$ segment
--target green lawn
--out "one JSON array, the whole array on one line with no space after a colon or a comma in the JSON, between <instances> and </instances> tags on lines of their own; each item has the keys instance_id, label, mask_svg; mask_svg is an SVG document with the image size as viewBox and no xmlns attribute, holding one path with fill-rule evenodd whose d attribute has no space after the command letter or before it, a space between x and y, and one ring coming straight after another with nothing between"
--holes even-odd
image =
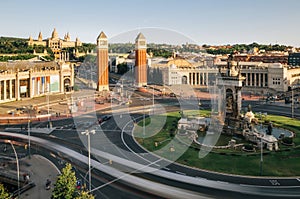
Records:
<instances>
[{"instance_id":1,"label":"green lawn","mask_svg":"<svg viewBox=\"0 0 300 199\"><path fill-rule=\"evenodd\" d=\"M149 126L149 131L146 131L144 137L142 132L143 120L136 126L141 127L135 129L134 135L139 143L148 150L169 159L176 159L177 162L194 167L209 170L234 174L249 175L255 176L260 174L260 152L248 153L231 149L213 149L208 155L203 158L199 159L199 149L200 147L195 144L191 144L189 139L184 136L175 135L171 133L175 129L180 116L179 112L172 112L160 116L155 119L160 122L162 118L166 118L165 123L159 131L151 122L155 123L154 119L147 118L145 122L146 126ZM275 126L288 129L294 132L296 136L294 140L295 147L287 147L280 144L280 151L272 152L264 150L263 161L263 176L300 176L300 121L295 119L279 116L268 115L264 120L272 121ZM231 137L221 135L216 145L223 145L227 144ZM184 115L192 115L199 114L199 111L185 111ZM201 110L199 115L209 115L211 111L205 111ZM171 143L175 150L172 154L168 150ZM151 133L151 129L158 131L155 134ZM179 154L182 150L186 151L182 154ZM181 143L188 143L185 145Z\"/></svg>"}]
</instances>

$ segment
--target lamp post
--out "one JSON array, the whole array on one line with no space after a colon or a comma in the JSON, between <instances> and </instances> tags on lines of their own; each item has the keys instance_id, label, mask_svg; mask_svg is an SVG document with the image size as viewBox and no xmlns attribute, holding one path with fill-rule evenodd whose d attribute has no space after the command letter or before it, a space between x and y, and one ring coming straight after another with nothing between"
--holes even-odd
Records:
<instances>
[{"instance_id":1,"label":"lamp post","mask_svg":"<svg viewBox=\"0 0 300 199\"><path fill-rule=\"evenodd\" d=\"M48 127L51 128L52 128L52 124L50 122L50 111L49 96L49 87L48 84L46 90L47 104L47 108L48 122Z\"/></svg>"},{"instance_id":2,"label":"lamp post","mask_svg":"<svg viewBox=\"0 0 300 199\"><path fill-rule=\"evenodd\" d=\"M31 134L30 128L31 116L30 112L31 110L31 106L29 106L28 108L27 106L28 116L28 130L27 128L28 136L28 150L29 160L31 157L31 153L30 148L31 150L31 145L30 132Z\"/></svg>"},{"instance_id":3,"label":"lamp post","mask_svg":"<svg viewBox=\"0 0 300 199\"><path fill-rule=\"evenodd\" d=\"M17 154L14 146L11 142L11 140L8 140L8 143L10 143L13 149L15 155L17 167L17 179L18 183L17 181L18 191L18 198L20 198L20 177L19 173L20 175L19 168L19 162Z\"/></svg>"},{"instance_id":4,"label":"lamp post","mask_svg":"<svg viewBox=\"0 0 300 199\"><path fill-rule=\"evenodd\" d=\"M28 118L27 127L28 144L28 155L29 159L31 158L31 154L30 150L31 146L30 147L31 143L30 145L31 141L30 136L30 127L31 117L31 113L32 105L26 107L27 109Z\"/></svg>"},{"instance_id":5,"label":"lamp post","mask_svg":"<svg viewBox=\"0 0 300 199\"><path fill-rule=\"evenodd\" d=\"M143 141L145 137L145 99L143 99Z\"/></svg>"},{"instance_id":6,"label":"lamp post","mask_svg":"<svg viewBox=\"0 0 300 199\"><path fill-rule=\"evenodd\" d=\"M154 114L154 83L153 85L153 89L152 102L153 116Z\"/></svg>"},{"instance_id":7,"label":"lamp post","mask_svg":"<svg viewBox=\"0 0 300 199\"><path fill-rule=\"evenodd\" d=\"M263 144L262 133L261 135L261 147L260 145L261 149L260 162L260 174L262 177L263 169ZM263 130L262 123L262 115L264 115L266 119L267 113L266 111L265 113L259 112L261 125L260 123L261 127L261 131Z\"/></svg>"},{"instance_id":8,"label":"lamp post","mask_svg":"<svg viewBox=\"0 0 300 199\"><path fill-rule=\"evenodd\" d=\"M90 130L92 131L87 130L83 132L81 132L82 135L86 135L88 139L88 164L89 180L89 192L91 192L91 164L90 149L90 133L95 134L95 130Z\"/></svg>"},{"instance_id":9,"label":"lamp post","mask_svg":"<svg viewBox=\"0 0 300 199\"><path fill-rule=\"evenodd\" d=\"M291 99L291 117L294 118L294 86L292 86L291 91L292 94Z\"/></svg>"},{"instance_id":10,"label":"lamp post","mask_svg":"<svg viewBox=\"0 0 300 199\"><path fill-rule=\"evenodd\" d=\"M171 155L171 160L175 159L174 158L173 153L174 155L175 149L174 145L173 145L169 148Z\"/></svg>"},{"instance_id":11,"label":"lamp post","mask_svg":"<svg viewBox=\"0 0 300 199\"><path fill-rule=\"evenodd\" d=\"M260 165L260 174L262 177L263 167L263 145L262 136L261 138L261 152Z\"/></svg>"}]
</instances>

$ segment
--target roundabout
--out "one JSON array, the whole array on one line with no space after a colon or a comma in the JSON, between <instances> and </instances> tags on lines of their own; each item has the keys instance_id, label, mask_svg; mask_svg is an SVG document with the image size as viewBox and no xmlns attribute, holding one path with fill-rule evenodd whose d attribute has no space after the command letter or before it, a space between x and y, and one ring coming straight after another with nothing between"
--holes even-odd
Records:
<instances>
[{"instance_id":1,"label":"roundabout","mask_svg":"<svg viewBox=\"0 0 300 199\"><path fill-rule=\"evenodd\" d=\"M194 139L192 134L179 134L180 129L177 128L176 135L172 135L170 129L174 128L174 124L180 119L180 114L177 112L168 113L167 124L160 132L153 136L142 139L140 135L137 135L142 133L135 130L134 134L136 141L147 150L155 153L160 148L165 146L174 138L179 142L178 146L179 148L181 143L189 146L188 150L177 160L177 162L189 166L212 171L238 175L260 176L260 160L261 152L260 147L239 137L225 135L221 135L218 141L211 152L205 157L200 159L198 154L201 147L201 143L206 135L207 134L199 131L197 137L191 145L190 139ZM300 143L298 139L300 133L299 129L293 132L287 129L287 126L294 130L300 127L298 122L293 119L281 116L276 116L270 115L269 117L274 125L273 132L277 138L284 132L286 137L294 137L292 146L288 146L281 141L279 143L279 150L275 151L268 150L264 147L263 152L264 160L263 164L264 168L263 176L271 176L275 177L284 176L286 177L299 176L299 166L300 157L298 156L300 148ZM169 155L175 151L170 151L166 154L156 153L168 159L170 159ZM253 146L253 150L241 150L246 147L243 146ZM200 111L200 116L208 113L205 111ZM230 142L234 140L235 145L233 146ZM145 124L150 123L147 118ZM136 125L143 125L142 121ZM267 127L263 126L264 131ZM257 127L261 127L259 124Z\"/></svg>"}]
</instances>

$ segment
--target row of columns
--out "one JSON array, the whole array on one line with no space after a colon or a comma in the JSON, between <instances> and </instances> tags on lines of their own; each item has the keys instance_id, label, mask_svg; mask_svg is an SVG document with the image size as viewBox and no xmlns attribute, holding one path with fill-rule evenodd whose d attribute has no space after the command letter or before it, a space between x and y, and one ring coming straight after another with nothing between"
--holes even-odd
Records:
<instances>
[{"instance_id":1,"label":"row of columns","mask_svg":"<svg viewBox=\"0 0 300 199\"><path fill-rule=\"evenodd\" d=\"M192 72L193 73L189 73L189 76L187 81L188 81L187 83L191 85L208 85L208 73Z\"/></svg>"},{"instance_id":2,"label":"row of columns","mask_svg":"<svg viewBox=\"0 0 300 199\"><path fill-rule=\"evenodd\" d=\"M266 73L245 73L244 76L246 77L245 82L245 86L263 87L268 87L268 74Z\"/></svg>"},{"instance_id":3,"label":"row of columns","mask_svg":"<svg viewBox=\"0 0 300 199\"><path fill-rule=\"evenodd\" d=\"M14 81L11 79L7 80L4 80L0 81L0 100L2 100L13 99L15 96L15 91L12 90L13 86L12 86L15 81ZM8 93L7 90L7 86L8 88Z\"/></svg>"},{"instance_id":4,"label":"row of columns","mask_svg":"<svg viewBox=\"0 0 300 199\"><path fill-rule=\"evenodd\" d=\"M20 78L17 72L16 79L11 79L1 80L0 83L0 101L13 100L13 99L20 100L21 96L20 89L20 81L27 81L27 89L28 89L27 93L28 97L32 97L40 95L50 91L50 81L46 78L50 79L50 75L41 77L32 77L31 73L29 76L29 79L20 79ZM64 77L61 71L59 74L59 88L58 92L64 92ZM44 78L44 82L42 82L42 78ZM72 82L69 83L72 85ZM71 77L70 80L71 82Z\"/></svg>"}]
</instances>

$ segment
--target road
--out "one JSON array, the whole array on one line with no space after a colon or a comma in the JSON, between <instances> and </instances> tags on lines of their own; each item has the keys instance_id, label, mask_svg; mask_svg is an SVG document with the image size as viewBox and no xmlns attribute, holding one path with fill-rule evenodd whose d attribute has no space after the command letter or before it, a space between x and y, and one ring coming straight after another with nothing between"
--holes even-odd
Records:
<instances>
[{"instance_id":1,"label":"road","mask_svg":"<svg viewBox=\"0 0 300 199\"><path fill-rule=\"evenodd\" d=\"M150 192L159 196L175 198L185 198L189 195L189 198L200 198L204 197L215 198L233 198L261 198L259 197L267 198L298 197L300 196L300 191L299 187L292 187L280 186L278 179L277 181L273 179L273 186L258 186L242 184L229 183L225 181L205 179L193 176L193 177L168 171L160 170L154 170L149 167L144 167L141 165L128 160L111 156L116 164L128 167L137 168L141 171L149 171L145 173L144 172L134 175L126 174L112 167L100 163L93 160L92 164L94 168L109 175L114 177L119 182L139 189L145 192ZM47 140L35 137L32 137L32 142L50 151L58 153L59 152L75 165L86 164L87 160L87 157L66 147L54 143ZM23 136L19 134L5 133L2 132L1 135L17 137L27 140L27 136ZM160 163L161 159L151 163ZM108 153L104 153L103 157L107 157ZM102 156L102 152L97 152L97 154ZM106 175L104 179L109 179ZM145 180L147 179L151 179L151 181ZM156 179L158 182L152 181ZM111 180L111 182L115 182L115 180ZM98 187L93 190L98 190ZM102 174L99 176L105 176ZM138 178L133 176L138 176Z\"/></svg>"},{"instance_id":2,"label":"road","mask_svg":"<svg viewBox=\"0 0 300 199\"><path fill-rule=\"evenodd\" d=\"M82 148L82 144L86 145L86 137L81 136L80 132L85 130L88 122L88 129L95 128L97 132L92 141L93 150L95 150L94 158L98 159L102 162L106 163L113 158L121 162L128 160L148 167L155 168L155 172L141 172L133 174L143 179L150 179L157 183L162 183L169 186L176 187L198 193L202 192L206 194L205 196L211 197L238 198L243 197L247 198L268 197L272 198L277 197L299 197L299 189L300 182L298 178L251 178L239 176L225 175L209 172L197 170L173 163L148 153L136 144L131 135L133 124L131 120L136 120L142 117L142 113L146 111L142 107L139 114L131 114L129 119L124 119L125 115L117 113L114 115L115 119L111 119L101 124L101 126L96 125L92 125L102 113L92 113L80 116L81 117L59 121L54 121L52 125L58 128L50 136L46 135L39 136L63 145L70 147L79 154L86 155L86 150ZM291 113L289 107L276 107L264 104L262 105L252 104L253 110L263 112L267 109L268 114L278 114L287 115ZM160 103L166 101L173 106L165 107L166 111L173 110L180 110L172 105L177 105L176 99L162 99L156 101ZM150 105L152 101L136 100L132 106ZM205 186L201 184L198 181L194 184L190 182L194 181L187 177L191 177L219 187ZM113 164L113 168L128 172L128 167L119 164ZM101 186L105 180L103 177L99 177L101 182L97 183L97 179L95 176L95 182L94 186ZM225 189L228 185L230 189L234 187L238 191L234 192ZM201 106L209 106L209 102L203 101ZM193 103L188 103L187 108L196 106ZM130 173L138 168L129 168ZM177 180L187 178L187 181L182 182ZM100 152L105 152L105 156L99 156ZM108 174L102 173L96 176L104 176ZM295 115L297 118L299 113L296 109ZM249 193L249 190L255 190L255 193ZM117 157L122 158L122 160L115 158ZM120 120L115 118L124 118ZM140 166L137 170L141 170Z\"/></svg>"}]
</instances>

